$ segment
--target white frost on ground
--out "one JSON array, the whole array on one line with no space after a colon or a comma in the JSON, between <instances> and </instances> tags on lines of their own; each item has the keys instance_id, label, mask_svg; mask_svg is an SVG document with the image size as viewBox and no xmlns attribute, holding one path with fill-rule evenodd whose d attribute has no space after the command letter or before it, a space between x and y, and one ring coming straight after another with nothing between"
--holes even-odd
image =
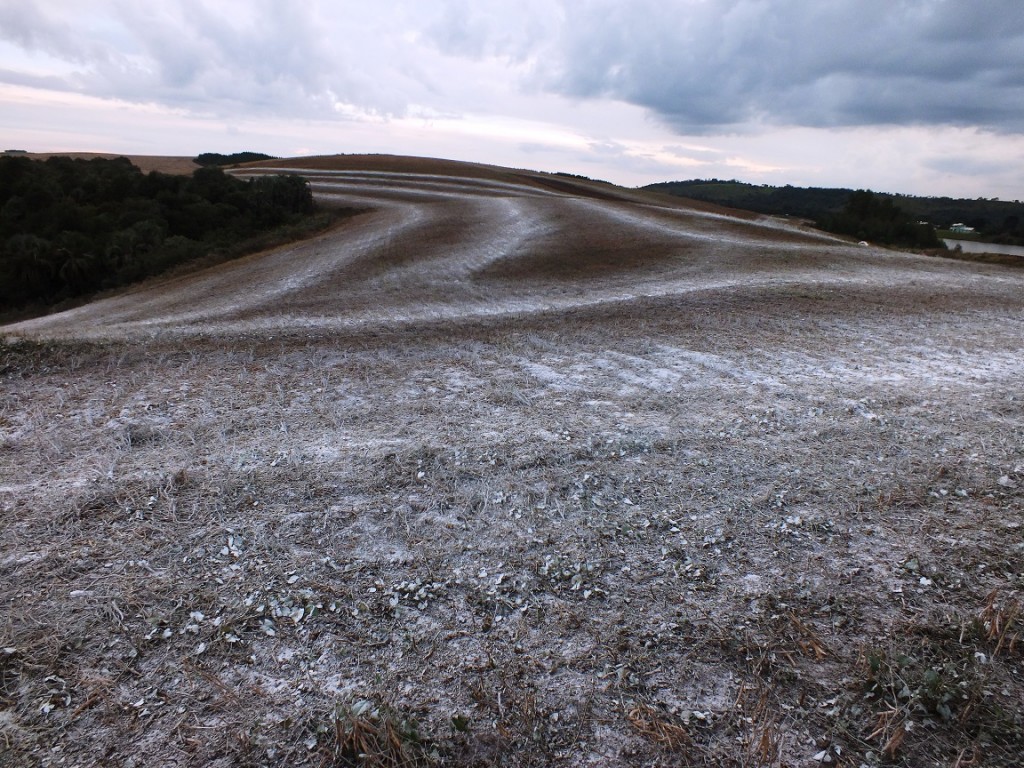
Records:
<instances>
[{"instance_id":1,"label":"white frost on ground","mask_svg":"<svg viewBox=\"0 0 1024 768\"><path fill-rule=\"evenodd\" d=\"M446 765L662 765L877 765L886 749L902 765L1017 764L1024 725L1021 656L992 627L1019 633L1024 513L1024 277L1017 271L858 248L776 221L765 223L637 202L637 193L546 191L536 184L438 175L358 172L322 174L314 182L325 197L375 208L322 237L63 313L5 327L0 370L0 596L0 761L12 765L320 765L341 762L346 723L412 718Z\"/></svg>"}]
</instances>

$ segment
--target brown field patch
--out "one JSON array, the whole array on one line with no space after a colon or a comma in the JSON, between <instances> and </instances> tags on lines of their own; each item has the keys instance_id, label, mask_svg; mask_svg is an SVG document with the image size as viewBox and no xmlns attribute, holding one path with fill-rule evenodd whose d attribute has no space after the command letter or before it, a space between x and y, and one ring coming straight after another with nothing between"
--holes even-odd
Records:
<instances>
[{"instance_id":1,"label":"brown field patch","mask_svg":"<svg viewBox=\"0 0 1024 768\"><path fill-rule=\"evenodd\" d=\"M125 157L147 174L152 171L170 174L181 175L189 175L201 166L194 163L192 157L170 156L130 155L107 153L79 152L55 152L51 153L29 153L25 156L34 159L44 160L55 156L86 160L96 158L102 158L111 159L119 157Z\"/></svg>"}]
</instances>

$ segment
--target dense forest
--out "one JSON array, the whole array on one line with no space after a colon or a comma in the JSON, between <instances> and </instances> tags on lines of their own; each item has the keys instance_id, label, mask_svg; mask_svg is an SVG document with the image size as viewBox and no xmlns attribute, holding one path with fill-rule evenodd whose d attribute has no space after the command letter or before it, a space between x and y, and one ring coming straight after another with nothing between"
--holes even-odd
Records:
<instances>
[{"instance_id":1,"label":"dense forest","mask_svg":"<svg viewBox=\"0 0 1024 768\"><path fill-rule=\"evenodd\" d=\"M834 188L804 188L789 186L779 187L713 179L668 182L649 185L646 189L772 215L787 215L810 219L826 229L840 217L856 192L850 189ZM989 242L1024 245L1024 203L982 199L971 200L940 197L924 197L871 193L880 205L887 201L902 212L913 222L924 221L935 230L947 230L955 223L962 223L974 228L978 238Z\"/></svg>"},{"instance_id":2,"label":"dense forest","mask_svg":"<svg viewBox=\"0 0 1024 768\"><path fill-rule=\"evenodd\" d=\"M1 156L0 161L0 313L30 306L42 307L135 282L219 249L233 250L248 239L286 225L293 225L314 214L315 206L309 184L299 176L262 176L246 182L227 175L218 167L204 167L187 176L143 172L124 158L83 160L54 156L42 162L19 156Z\"/></svg>"},{"instance_id":3,"label":"dense forest","mask_svg":"<svg viewBox=\"0 0 1024 768\"><path fill-rule=\"evenodd\" d=\"M890 198L862 190L852 193L840 211L825 214L817 219L817 226L827 231L853 237L859 240L893 245L910 248L945 249L931 224L917 222L905 211L896 205Z\"/></svg>"}]
</instances>

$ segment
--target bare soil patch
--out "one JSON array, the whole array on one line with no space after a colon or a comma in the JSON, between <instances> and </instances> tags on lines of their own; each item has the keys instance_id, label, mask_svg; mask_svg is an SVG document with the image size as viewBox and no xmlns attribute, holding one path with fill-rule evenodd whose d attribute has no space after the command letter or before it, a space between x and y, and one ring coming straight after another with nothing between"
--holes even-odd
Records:
<instances>
[{"instance_id":1,"label":"bare soil patch","mask_svg":"<svg viewBox=\"0 0 1024 768\"><path fill-rule=\"evenodd\" d=\"M778 222L728 221L717 212L606 201L516 182L502 195L415 161L403 173L397 160L377 187L333 173L313 177L322 198L374 209L319 237L0 332L0 675L0 761L5 765L173 765L1016 766L1024 748L1024 395L1024 276L1017 270L859 248Z\"/></svg>"},{"instance_id":2,"label":"bare soil patch","mask_svg":"<svg viewBox=\"0 0 1024 768\"><path fill-rule=\"evenodd\" d=\"M85 159L102 158L111 159L119 157L125 157L146 173L154 171L170 174L183 175L189 175L201 166L194 163L192 157L170 156L130 155L103 153L79 152L55 152L53 153L28 153L26 156L32 159L44 160L53 157L69 157L73 159Z\"/></svg>"}]
</instances>

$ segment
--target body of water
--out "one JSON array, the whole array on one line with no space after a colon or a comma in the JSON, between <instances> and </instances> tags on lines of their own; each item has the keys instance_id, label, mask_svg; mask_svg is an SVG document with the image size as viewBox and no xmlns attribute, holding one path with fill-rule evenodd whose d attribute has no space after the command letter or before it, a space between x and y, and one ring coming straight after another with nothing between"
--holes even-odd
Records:
<instances>
[{"instance_id":1,"label":"body of water","mask_svg":"<svg viewBox=\"0 0 1024 768\"><path fill-rule=\"evenodd\" d=\"M949 239L942 240L948 248L952 249L959 245L964 253L991 253L1015 255L1024 257L1024 247L1018 246L995 244L965 240Z\"/></svg>"}]
</instances>

